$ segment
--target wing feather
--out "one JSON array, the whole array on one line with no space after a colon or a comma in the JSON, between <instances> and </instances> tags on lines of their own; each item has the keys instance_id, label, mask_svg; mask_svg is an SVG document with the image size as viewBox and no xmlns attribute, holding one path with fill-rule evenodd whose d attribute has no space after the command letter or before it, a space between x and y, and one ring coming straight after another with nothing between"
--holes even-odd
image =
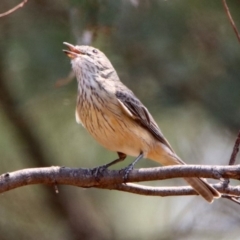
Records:
<instances>
[{"instance_id":1,"label":"wing feather","mask_svg":"<svg viewBox=\"0 0 240 240\"><path fill-rule=\"evenodd\" d=\"M147 109L140 101L128 88L127 90L129 91L124 91L124 93L120 91L116 91L116 96L120 104L120 105L126 114L132 118L140 124L146 129L158 140L169 148L170 148L172 152L174 152L172 148L162 133L160 129L155 121Z\"/></svg>"}]
</instances>

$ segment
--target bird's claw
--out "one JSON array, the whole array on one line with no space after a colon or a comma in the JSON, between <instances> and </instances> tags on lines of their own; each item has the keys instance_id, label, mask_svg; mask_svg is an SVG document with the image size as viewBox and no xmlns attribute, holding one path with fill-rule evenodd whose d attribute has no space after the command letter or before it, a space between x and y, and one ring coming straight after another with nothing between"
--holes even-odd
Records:
<instances>
[{"instance_id":1,"label":"bird's claw","mask_svg":"<svg viewBox=\"0 0 240 240\"><path fill-rule=\"evenodd\" d=\"M92 173L95 178L95 179L98 183L103 175L103 173L107 170L108 166L107 165L103 165L92 169Z\"/></svg>"},{"instance_id":2,"label":"bird's claw","mask_svg":"<svg viewBox=\"0 0 240 240\"><path fill-rule=\"evenodd\" d=\"M120 172L123 172L124 174L123 179L125 183L128 179L129 173L133 170L133 166L135 165L131 164L125 168L120 170Z\"/></svg>"}]
</instances>

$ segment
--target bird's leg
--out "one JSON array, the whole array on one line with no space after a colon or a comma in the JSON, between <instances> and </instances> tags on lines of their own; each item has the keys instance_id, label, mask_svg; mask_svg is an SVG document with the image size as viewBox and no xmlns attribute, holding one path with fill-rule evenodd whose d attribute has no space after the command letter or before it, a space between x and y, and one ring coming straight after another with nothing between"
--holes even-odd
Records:
<instances>
[{"instance_id":1,"label":"bird's leg","mask_svg":"<svg viewBox=\"0 0 240 240\"><path fill-rule=\"evenodd\" d=\"M109 163L102 166L103 167L107 168L119 162L124 160L127 156L126 154L119 152L117 152L117 153L119 157L118 159L114 160Z\"/></svg>"},{"instance_id":2,"label":"bird's leg","mask_svg":"<svg viewBox=\"0 0 240 240\"><path fill-rule=\"evenodd\" d=\"M111 166L119 162L124 160L127 156L126 154L119 152L117 152L118 156L118 158L114 160L107 164L94 168L93 170L95 178L99 180L100 176L99 177L100 173L101 173Z\"/></svg>"},{"instance_id":3,"label":"bird's leg","mask_svg":"<svg viewBox=\"0 0 240 240\"><path fill-rule=\"evenodd\" d=\"M142 151L139 156L129 165L125 168L120 171L124 171L124 181L126 181L130 172L132 171L134 166L138 161L144 157L144 155Z\"/></svg>"}]
</instances>

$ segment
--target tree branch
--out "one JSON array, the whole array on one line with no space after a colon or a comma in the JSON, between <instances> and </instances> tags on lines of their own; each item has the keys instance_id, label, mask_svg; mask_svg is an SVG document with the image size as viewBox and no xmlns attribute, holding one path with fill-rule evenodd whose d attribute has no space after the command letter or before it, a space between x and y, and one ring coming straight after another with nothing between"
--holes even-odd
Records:
<instances>
[{"instance_id":1,"label":"tree branch","mask_svg":"<svg viewBox=\"0 0 240 240\"><path fill-rule=\"evenodd\" d=\"M124 184L121 184L115 185L113 189L126 192L143 195L158 196L164 197L171 196L182 196L193 195L197 195L197 193L190 186L172 187L157 187L145 186L132 183L128 183ZM213 184L214 188L218 190L219 192L224 193L224 197L229 199L233 197L237 197L238 199L240 192L240 186L232 187L234 186L225 186L224 188L222 184ZM100 188L111 189L108 187L102 187Z\"/></svg>"},{"instance_id":2,"label":"tree branch","mask_svg":"<svg viewBox=\"0 0 240 240\"><path fill-rule=\"evenodd\" d=\"M237 137L237 138L235 142L235 143L231 156L229 161L229 165L234 165L236 160L237 155L239 151L240 141L240 130Z\"/></svg>"},{"instance_id":3,"label":"tree branch","mask_svg":"<svg viewBox=\"0 0 240 240\"><path fill-rule=\"evenodd\" d=\"M223 0L223 2L224 8L229 20L232 27L236 35L239 42L240 42L240 35L238 31L236 26L232 17L226 1L227 0Z\"/></svg>"},{"instance_id":4,"label":"tree branch","mask_svg":"<svg viewBox=\"0 0 240 240\"><path fill-rule=\"evenodd\" d=\"M14 12L25 5L28 1L29 0L23 0L23 1L11 9L1 14L0 13L0 18L8 15Z\"/></svg>"},{"instance_id":5,"label":"tree branch","mask_svg":"<svg viewBox=\"0 0 240 240\"><path fill-rule=\"evenodd\" d=\"M0 193L20 187L35 184L44 184L55 185L59 184L77 186L86 188L93 187L105 189L111 189L145 195L160 196L173 196L196 195L195 191L190 187L152 187L139 185L131 183L125 184L123 181L124 171L112 170L107 170L102 172L102 176L97 180L94 174L96 169L70 168L54 166L55 167L35 168L25 169L9 173L2 174L0 177ZM129 175L128 182L138 182L160 180L183 177L200 177L216 179L228 178L240 180L240 165L230 166L216 166L194 165L184 165L182 166L172 166L141 169L134 169ZM235 187L222 184L215 184L214 187L220 192L228 195L229 196L240 197L240 187Z\"/></svg>"}]
</instances>

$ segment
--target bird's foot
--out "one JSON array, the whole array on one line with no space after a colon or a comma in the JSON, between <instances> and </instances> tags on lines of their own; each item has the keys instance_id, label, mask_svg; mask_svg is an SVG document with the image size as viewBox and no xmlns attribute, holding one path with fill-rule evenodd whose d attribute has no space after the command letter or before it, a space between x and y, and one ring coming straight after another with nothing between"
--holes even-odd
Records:
<instances>
[{"instance_id":1,"label":"bird's foot","mask_svg":"<svg viewBox=\"0 0 240 240\"><path fill-rule=\"evenodd\" d=\"M102 177L104 172L111 166L119 162L124 160L126 158L126 154L119 152L117 152L119 157L119 158L116 159L112 161L107 164L97 167L92 169L92 173L95 177L96 181L98 181L99 182L101 177Z\"/></svg>"},{"instance_id":2,"label":"bird's foot","mask_svg":"<svg viewBox=\"0 0 240 240\"><path fill-rule=\"evenodd\" d=\"M129 173L132 171L135 165L139 160L143 158L144 155L142 151L137 158L129 165L125 168L119 171L123 171L124 172L124 176L123 178L125 183L128 179Z\"/></svg>"},{"instance_id":3,"label":"bird's foot","mask_svg":"<svg viewBox=\"0 0 240 240\"><path fill-rule=\"evenodd\" d=\"M126 182L128 179L128 177L130 173L133 169L134 168L134 164L132 162L131 164L127 166L127 167L120 170L121 174L123 171L124 176L123 177L124 182Z\"/></svg>"},{"instance_id":4,"label":"bird's foot","mask_svg":"<svg viewBox=\"0 0 240 240\"><path fill-rule=\"evenodd\" d=\"M92 169L92 173L95 178L96 181L99 182L104 173L108 168L108 164L104 164L106 165L99 166L95 168Z\"/></svg>"}]
</instances>

